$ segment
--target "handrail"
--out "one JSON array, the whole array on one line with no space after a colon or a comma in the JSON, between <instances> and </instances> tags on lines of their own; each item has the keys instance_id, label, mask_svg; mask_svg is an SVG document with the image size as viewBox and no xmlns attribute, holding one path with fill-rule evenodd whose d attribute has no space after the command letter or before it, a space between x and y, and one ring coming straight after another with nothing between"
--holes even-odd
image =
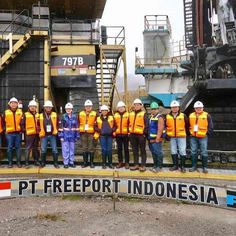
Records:
<instances>
[{"instance_id":1,"label":"handrail","mask_svg":"<svg viewBox=\"0 0 236 236\"><path fill-rule=\"evenodd\" d=\"M106 44L109 45L125 45L125 27L123 26L106 26L106 30L108 31L107 34L106 38L107 42Z\"/></svg>"}]
</instances>

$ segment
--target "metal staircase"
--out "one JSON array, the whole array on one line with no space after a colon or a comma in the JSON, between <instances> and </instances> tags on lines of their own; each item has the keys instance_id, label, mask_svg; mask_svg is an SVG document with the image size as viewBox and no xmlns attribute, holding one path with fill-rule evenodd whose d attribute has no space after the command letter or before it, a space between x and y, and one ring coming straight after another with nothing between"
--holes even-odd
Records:
<instances>
[{"instance_id":1,"label":"metal staircase","mask_svg":"<svg viewBox=\"0 0 236 236\"><path fill-rule=\"evenodd\" d=\"M96 82L99 102L99 106L107 104L111 109L114 95L115 91L120 99L119 94L116 85L117 76L121 62L123 61L124 78L125 86L125 90L127 90L127 84L126 63L125 53L124 36L124 27L118 27L120 31L116 37L107 37L106 45L102 44L100 46L100 60L98 61L97 68ZM109 39L112 39L113 42L109 42ZM127 95L127 91L125 92Z\"/></svg>"},{"instance_id":2,"label":"metal staircase","mask_svg":"<svg viewBox=\"0 0 236 236\"><path fill-rule=\"evenodd\" d=\"M27 33L21 37L12 47L12 51L11 53L9 49L5 54L2 55L0 63L0 71L2 71L17 55L27 46L30 39L31 39L31 34L29 33Z\"/></svg>"},{"instance_id":3,"label":"metal staircase","mask_svg":"<svg viewBox=\"0 0 236 236\"><path fill-rule=\"evenodd\" d=\"M185 32L186 48L190 50L193 49L195 42L195 34L194 27L195 29L194 22L194 17L195 17L193 13L194 6L193 4L194 0L184 0L184 16L185 28Z\"/></svg>"}]
</instances>

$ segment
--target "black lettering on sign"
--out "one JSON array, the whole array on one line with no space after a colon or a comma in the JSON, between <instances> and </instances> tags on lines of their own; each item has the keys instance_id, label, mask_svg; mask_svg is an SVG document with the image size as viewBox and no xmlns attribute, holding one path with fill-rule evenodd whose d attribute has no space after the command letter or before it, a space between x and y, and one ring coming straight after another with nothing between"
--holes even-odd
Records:
<instances>
[{"instance_id":1,"label":"black lettering on sign","mask_svg":"<svg viewBox=\"0 0 236 236\"><path fill-rule=\"evenodd\" d=\"M19 181L19 195L23 195L23 190L26 190L28 187L28 182L26 181Z\"/></svg>"},{"instance_id":2,"label":"black lettering on sign","mask_svg":"<svg viewBox=\"0 0 236 236\"><path fill-rule=\"evenodd\" d=\"M163 197L165 193L165 187L163 183L161 182L157 182L156 184L155 191L156 195L160 197Z\"/></svg>"},{"instance_id":3,"label":"black lettering on sign","mask_svg":"<svg viewBox=\"0 0 236 236\"><path fill-rule=\"evenodd\" d=\"M198 188L196 185L190 185L189 188L190 195L189 196L189 200L193 201L197 201L198 200L198 196L197 192Z\"/></svg>"},{"instance_id":4,"label":"black lettering on sign","mask_svg":"<svg viewBox=\"0 0 236 236\"><path fill-rule=\"evenodd\" d=\"M200 200L203 204L205 201L205 191L204 186L201 186L200 189Z\"/></svg>"},{"instance_id":5,"label":"black lettering on sign","mask_svg":"<svg viewBox=\"0 0 236 236\"><path fill-rule=\"evenodd\" d=\"M61 184L62 186L62 181L58 179L53 179L53 191L51 192L56 193L62 193L62 191Z\"/></svg>"},{"instance_id":6,"label":"black lettering on sign","mask_svg":"<svg viewBox=\"0 0 236 236\"><path fill-rule=\"evenodd\" d=\"M145 181L144 184L144 194L147 195L152 195L153 193L153 186L152 182L148 181Z\"/></svg>"},{"instance_id":7,"label":"black lettering on sign","mask_svg":"<svg viewBox=\"0 0 236 236\"><path fill-rule=\"evenodd\" d=\"M71 185L72 187L71 183L71 179L64 179L64 191L65 193L69 193L72 192Z\"/></svg>"},{"instance_id":8,"label":"black lettering on sign","mask_svg":"<svg viewBox=\"0 0 236 236\"><path fill-rule=\"evenodd\" d=\"M132 184L131 180L128 180L128 184L127 182L128 187L127 185L128 191L127 190L128 194L131 194L131 190Z\"/></svg>"},{"instance_id":9,"label":"black lettering on sign","mask_svg":"<svg viewBox=\"0 0 236 236\"><path fill-rule=\"evenodd\" d=\"M167 183L166 186L166 197L169 198L176 198L176 183Z\"/></svg>"},{"instance_id":10,"label":"black lettering on sign","mask_svg":"<svg viewBox=\"0 0 236 236\"><path fill-rule=\"evenodd\" d=\"M216 205L220 204L218 202L218 200L216 194L215 188L209 187L208 193L206 201L207 203L211 203L211 202L215 204Z\"/></svg>"},{"instance_id":11,"label":"black lettering on sign","mask_svg":"<svg viewBox=\"0 0 236 236\"><path fill-rule=\"evenodd\" d=\"M185 184L179 184L179 199L184 200L188 199L187 198L187 196L185 195L187 192L186 187L187 189L187 185Z\"/></svg>"},{"instance_id":12,"label":"black lettering on sign","mask_svg":"<svg viewBox=\"0 0 236 236\"><path fill-rule=\"evenodd\" d=\"M105 193L107 192L110 193L112 192L111 187L111 181L107 179L103 179L102 182L102 192Z\"/></svg>"},{"instance_id":13,"label":"black lettering on sign","mask_svg":"<svg viewBox=\"0 0 236 236\"><path fill-rule=\"evenodd\" d=\"M133 183L133 194L142 194L142 181L138 181L134 180Z\"/></svg>"},{"instance_id":14,"label":"black lettering on sign","mask_svg":"<svg viewBox=\"0 0 236 236\"><path fill-rule=\"evenodd\" d=\"M92 191L96 193L101 191L101 183L99 179L94 179L92 182Z\"/></svg>"},{"instance_id":15,"label":"black lettering on sign","mask_svg":"<svg viewBox=\"0 0 236 236\"><path fill-rule=\"evenodd\" d=\"M73 191L74 193L81 192L80 188L81 184L81 179L73 179Z\"/></svg>"},{"instance_id":16,"label":"black lettering on sign","mask_svg":"<svg viewBox=\"0 0 236 236\"><path fill-rule=\"evenodd\" d=\"M83 179L82 182L82 192L86 192L86 188L89 187L90 187L91 183L92 182L88 179Z\"/></svg>"},{"instance_id":17,"label":"black lettering on sign","mask_svg":"<svg viewBox=\"0 0 236 236\"><path fill-rule=\"evenodd\" d=\"M49 180L45 180L44 183L44 194L47 194L48 192L48 188L50 188L51 190L52 184L52 180L48 179Z\"/></svg>"},{"instance_id":18,"label":"black lettering on sign","mask_svg":"<svg viewBox=\"0 0 236 236\"><path fill-rule=\"evenodd\" d=\"M35 194L36 192L36 183L38 183L38 181L36 180L30 180L29 182L31 185L31 194Z\"/></svg>"},{"instance_id":19,"label":"black lettering on sign","mask_svg":"<svg viewBox=\"0 0 236 236\"><path fill-rule=\"evenodd\" d=\"M119 186L120 180L115 180L114 178L113 183L114 193L117 193L115 194L119 193Z\"/></svg>"}]
</instances>

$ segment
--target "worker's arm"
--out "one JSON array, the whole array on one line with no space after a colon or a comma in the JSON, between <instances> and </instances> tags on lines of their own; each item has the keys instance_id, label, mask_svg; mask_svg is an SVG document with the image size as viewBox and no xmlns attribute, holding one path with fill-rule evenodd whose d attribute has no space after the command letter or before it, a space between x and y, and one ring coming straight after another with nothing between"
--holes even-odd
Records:
<instances>
[{"instance_id":1,"label":"worker's arm","mask_svg":"<svg viewBox=\"0 0 236 236\"><path fill-rule=\"evenodd\" d=\"M158 120L158 132L157 133L156 142L158 142L162 141L162 136L165 125L164 122L164 118L160 116Z\"/></svg>"},{"instance_id":2,"label":"worker's arm","mask_svg":"<svg viewBox=\"0 0 236 236\"><path fill-rule=\"evenodd\" d=\"M144 135L148 136L149 124L149 119L147 114L145 112L144 117L144 126L145 124L144 131Z\"/></svg>"},{"instance_id":3,"label":"worker's arm","mask_svg":"<svg viewBox=\"0 0 236 236\"><path fill-rule=\"evenodd\" d=\"M208 122L208 130L207 134L210 135L213 133L214 128L212 119L210 115L208 113L208 118L207 116Z\"/></svg>"}]
</instances>

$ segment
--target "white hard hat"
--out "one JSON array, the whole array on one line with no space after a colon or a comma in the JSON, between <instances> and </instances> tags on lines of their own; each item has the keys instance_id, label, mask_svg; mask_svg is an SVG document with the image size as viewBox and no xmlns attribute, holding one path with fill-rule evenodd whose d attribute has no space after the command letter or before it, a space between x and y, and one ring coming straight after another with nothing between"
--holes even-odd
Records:
<instances>
[{"instance_id":1,"label":"white hard hat","mask_svg":"<svg viewBox=\"0 0 236 236\"><path fill-rule=\"evenodd\" d=\"M204 106L202 102L200 101L196 101L194 104L194 108L203 108Z\"/></svg>"},{"instance_id":2,"label":"white hard hat","mask_svg":"<svg viewBox=\"0 0 236 236\"><path fill-rule=\"evenodd\" d=\"M142 101L138 98L134 100L133 104L142 104Z\"/></svg>"},{"instance_id":3,"label":"white hard hat","mask_svg":"<svg viewBox=\"0 0 236 236\"><path fill-rule=\"evenodd\" d=\"M91 100L86 100L84 104L84 106L93 106L93 104Z\"/></svg>"},{"instance_id":4,"label":"white hard hat","mask_svg":"<svg viewBox=\"0 0 236 236\"><path fill-rule=\"evenodd\" d=\"M180 105L178 101L175 100L171 102L170 107L179 107Z\"/></svg>"},{"instance_id":5,"label":"white hard hat","mask_svg":"<svg viewBox=\"0 0 236 236\"><path fill-rule=\"evenodd\" d=\"M117 104L117 108L124 107L126 107L125 103L123 101L119 101Z\"/></svg>"},{"instance_id":6,"label":"white hard hat","mask_svg":"<svg viewBox=\"0 0 236 236\"><path fill-rule=\"evenodd\" d=\"M37 106L37 104L35 100L31 100L28 105L28 107L31 106Z\"/></svg>"},{"instance_id":7,"label":"white hard hat","mask_svg":"<svg viewBox=\"0 0 236 236\"><path fill-rule=\"evenodd\" d=\"M68 103L65 105L65 109L73 109L73 107L72 103Z\"/></svg>"},{"instance_id":8,"label":"white hard hat","mask_svg":"<svg viewBox=\"0 0 236 236\"><path fill-rule=\"evenodd\" d=\"M18 103L18 102L17 98L13 97L9 100L9 103L14 102Z\"/></svg>"},{"instance_id":9,"label":"white hard hat","mask_svg":"<svg viewBox=\"0 0 236 236\"><path fill-rule=\"evenodd\" d=\"M44 103L44 107L51 107L52 109L53 105L52 102L49 100L48 100Z\"/></svg>"},{"instance_id":10,"label":"white hard hat","mask_svg":"<svg viewBox=\"0 0 236 236\"><path fill-rule=\"evenodd\" d=\"M109 109L107 105L102 105L100 109L102 111L109 111Z\"/></svg>"}]
</instances>

